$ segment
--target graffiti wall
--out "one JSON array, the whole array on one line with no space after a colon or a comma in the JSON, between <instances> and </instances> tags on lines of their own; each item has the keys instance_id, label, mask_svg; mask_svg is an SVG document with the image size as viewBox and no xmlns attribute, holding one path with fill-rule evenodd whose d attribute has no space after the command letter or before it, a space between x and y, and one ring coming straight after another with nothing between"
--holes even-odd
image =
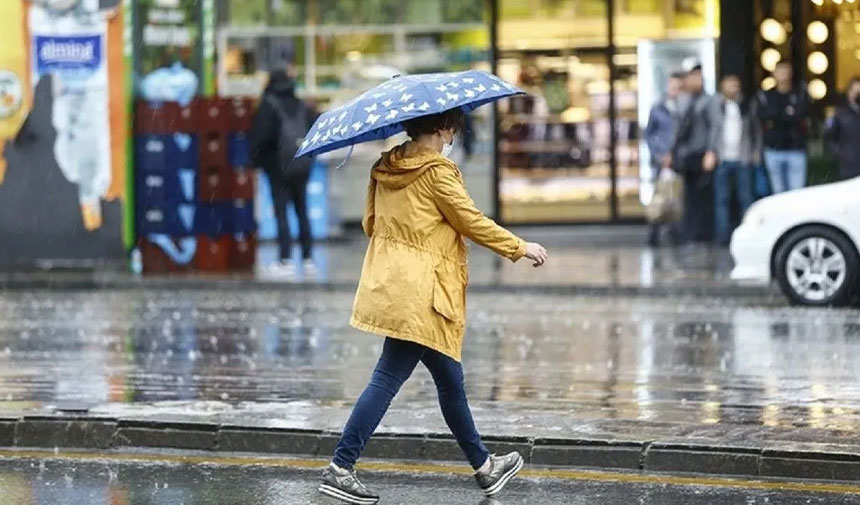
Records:
<instances>
[{"instance_id":1,"label":"graffiti wall","mask_svg":"<svg viewBox=\"0 0 860 505\"><path fill-rule=\"evenodd\" d=\"M78 266L94 261L124 258L122 228L125 191L127 125L125 67L123 51L123 12L116 0L16 0L5 3L0 29L20 42L0 46L0 143L2 147L0 166L0 266L35 266L48 264Z\"/></svg>"}]
</instances>

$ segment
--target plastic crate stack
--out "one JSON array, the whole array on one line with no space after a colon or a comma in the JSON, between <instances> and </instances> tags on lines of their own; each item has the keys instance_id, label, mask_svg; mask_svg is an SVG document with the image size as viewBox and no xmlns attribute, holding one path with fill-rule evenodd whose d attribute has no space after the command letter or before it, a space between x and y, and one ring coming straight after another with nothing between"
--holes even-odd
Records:
<instances>
[{"instance_id":1,"label":"plastic crate stack","mask_svg":"<svg viewBox=\"0 0 860 505\"><path fill-rule=\"evenodd\" d=\"M189 272L221 272L252 269L256 256L256 226L254 216L254 179L250 161L248 136L253 114L251 101L246 99L200 98L186 106L168 102L162 103L137 102L135 114L135 173L137 232L144 273Z\"/></svg>"}]
</instances>

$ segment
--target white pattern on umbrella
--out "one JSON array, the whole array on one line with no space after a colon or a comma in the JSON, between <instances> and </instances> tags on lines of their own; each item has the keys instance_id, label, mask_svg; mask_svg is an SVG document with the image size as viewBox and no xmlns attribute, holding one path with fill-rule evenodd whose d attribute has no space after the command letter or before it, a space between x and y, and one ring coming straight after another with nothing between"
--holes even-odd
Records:
<instances>
[{"instance_id":1,"label":"white pattern on umbrella","mask_svg":"<svg viewBox=\"0 0 860 505\"><path fill-rule=\"evenodd\" d=\"M371 125L376 123L375 122L382 116L371 113L367 116L367 117L366 123Z\"/></svg>"},{"instance_id":2,"label":"white pattern on umbrella","mask_svg":"<svg viewBox=\"0 0 860 505\"><path fill-rule=\"evenodd\" d=\"M356 122L352 124L352 128L357 131L361 129L362 125L362 123L360 122Z\"/></svg>"},{"instance_id":3,"label":"white pattern on umbrella","mask_svg":"<svg viewBox=\"0 0 860 505\"><path fill-rule=\"evenodd\" d=\"M440 97L441 98L437 98L437 100L436 100L439 104L444 106L446 104L446 100L445 99Z\"/></svg>"},{"instance_id":4,"label":"white pattern on umbrella","mask_svg":"<svg viewBox=\"0 0 860 505\"><path fill-rule=\"evenodd\" d=\"M430 107L429 103L425 101L417 108L421 111L425 111L429 109Z\"/></svg>"},{"instance_id":5,"label":"white pattern on umbrella","mask_svg":"<svg viewBox=\"0 0 860 505\"><path fill-rule=\"evenodd\" d=\"M377 105L378 104L374 103L372 105L368 107L364 107L364 110L368 113L370 113L376 110L377 109Z\"/></svg>"},{"instance_id":6,"label":"white pattern on umbrella","mask_svg":"<svg viewBox=\"0 0 860 505\"><path fill-rule=\"evenodd\" d=\"M395 109L391 109L386 116L386 119L392 120L393 119L398 115L398 111Z\"/></svg>"},{"instance_id":7,"label":"white pattern on umbrella","mask_svg":"<svg viewBox=\"0 0 860 505\"><path fill-rule=\"evenodd\" d=\"M405 94L401 95L400 100L401 102L405 102L412 98L413 95L412 94L404 93Z\"/></svg>"},{"instance_id":8,"label":"white pattern on umbrella","mask_svg":"<svg viewBox=\"0 0 860 505\"><path fill-rule=\"evenodd\" d=\"M387 108L390 107L393 102L391 99L388 99L382 102L382 104L383 106Z\"/></svg>"}]
</instances>

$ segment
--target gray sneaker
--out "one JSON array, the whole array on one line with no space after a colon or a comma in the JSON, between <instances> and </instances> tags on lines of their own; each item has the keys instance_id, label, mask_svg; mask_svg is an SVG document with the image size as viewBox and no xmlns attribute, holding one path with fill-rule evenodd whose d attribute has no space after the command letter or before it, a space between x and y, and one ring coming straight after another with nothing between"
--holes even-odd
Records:
<instances>
[{"instance_id":1,"label":"gray sneaker","mask_svg":"<svg viewBox=\"0 0 860 505\"><path fill-rule=\"evenodd\" d=\"M368 490L358 479L354 470L350 471L338 468L333 464L331 464L323 470L321 478L321 483L318 489L320 493L338 499L347 503L358 505L373 505L377 503L379 499L378 495Z\"/></svg>"},{"instance_id":2,"label":"gray sneaker","mask_svg":"<svg viewBox=\"0 0 860 505\"><path fill-rule=\"evenodd\" d=\"M491 497L501 492L504 487L511 478L518 473L523 466L524 461L518 452L513 452L500 457L493 455L490 456L490 469L487 473L479 472L475 474L476 480L486 496Z\"/></svg>"}]
</instances>

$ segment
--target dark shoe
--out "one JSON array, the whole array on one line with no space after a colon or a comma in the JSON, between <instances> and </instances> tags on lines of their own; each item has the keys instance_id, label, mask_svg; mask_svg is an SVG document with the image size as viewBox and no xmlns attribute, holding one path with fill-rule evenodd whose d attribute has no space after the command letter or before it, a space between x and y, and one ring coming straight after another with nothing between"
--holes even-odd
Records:
<instances>
[{"instance_id":1,"label":"dark shoe","mask_svg":"<svg viewBox=\"0 0 860 505\"><path fill-rule=\"evenodd\" d=\"M519 472L523 465L523 459L518 452L513 452L500 457L493 455L490 456L490 469L485 473L479 472L475 474L475 478L486 496L491 497L501 492L504 487L511 478Z\"/></svg>"},{"instance_id":2,"label":"dark shoe","mask_svg":"<svg viewBox=\"0 0 860 505\"><path fill-rule=\"evenodd\" d=\"M354 470L350 471L339 468L331 464L323 470L321 478L321 483L318 489L320 493L338 499L347 503L358 505L375 505L379 500L379 496L366 488L357 478Z\"/></svg>"}]
</instances>

